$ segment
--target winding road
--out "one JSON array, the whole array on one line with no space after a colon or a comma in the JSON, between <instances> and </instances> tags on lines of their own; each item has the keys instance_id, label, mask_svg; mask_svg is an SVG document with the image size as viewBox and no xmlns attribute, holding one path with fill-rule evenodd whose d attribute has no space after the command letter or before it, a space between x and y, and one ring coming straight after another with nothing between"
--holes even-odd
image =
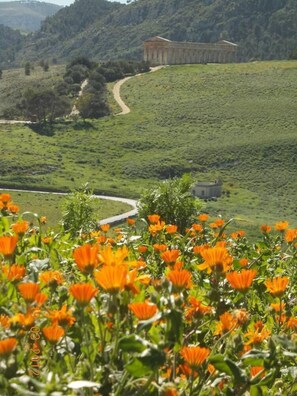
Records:
<instances>
[{"instance_id":1,"label":"winding road","mask_svg":"<svg viewBox=\"0 0 297 396\"><path fill-rule=\"evenodd\" d=\"M135 200L122 197L109 196L103 195L98 195L94 194L93 196L96 198L122 202L128 204L133 208L129 211L115 216L109 217L99 221L98 225L108 224L113 225L125 221L127 218L136 216L138 212L137 207L137 201ZM20 189L12 189L1 187L0 186L0 190L9 191L35 193L45 194L64 195L68 195L68 193L57 192L45 191L32 190Z\"/></svg>"}]
</instances>

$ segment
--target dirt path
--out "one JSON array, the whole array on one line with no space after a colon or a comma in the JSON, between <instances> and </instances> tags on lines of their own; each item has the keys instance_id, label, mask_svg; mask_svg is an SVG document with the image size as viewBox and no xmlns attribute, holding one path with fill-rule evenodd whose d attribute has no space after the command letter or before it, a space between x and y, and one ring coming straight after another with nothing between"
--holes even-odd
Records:
<instances>
[{"instance_id":1,"label":"dirt path","mask_svg":"<svg viewBox=\"0 0 297 396\"><path fill-rule=\"evenodd\" d=\"M84 89L87 85L88 84L88 80L87 79L83 81L81 85L79 93L77 99L82 95ZM79 115L79 111L76 106L75 103L70 114L69 115L70 117L73 116Z\"/></svg>"},{"instance_id":2,"label":"dirt path","mask_svg":"<svg viewBox=\"0 0 297 396\"><path fill-rule=\"evenodd\" d=\"M124 115L130 113L130 109L125 103L122 99L120 95L120 89L123 84L130 79L134 77L137 77L143 75L143 73L133 76L127 77L121 80L120 80L114 85L113 90L113 95L115 100L121 108L121 112L116 114L117 115ZM150 71L150 73L158 70L165 67L167 67L163 65L160 66L152 67Z\"/></svg>"},{"instance_id":3,"label":"dirt path","mask_svg":"<svg viewBox=\"0 0 297 396\"><path fill-rule=\"evenodd\" d=\"M130 217L136 216L138 212L137 205L137 201L135 200L122 197L109 196L103 195L94 195L95 198L109 200L122 202L127 204L131 206L132 208L130 211L114 216L103 219L98 222L98 225L107 224L113 225L124 221ZM69 195L66 193L59 192L43 191L34 190L18 189L0 188L0 190L8 191L36 193L44 194L65 195Z\"/></svg>"}]
</instances>

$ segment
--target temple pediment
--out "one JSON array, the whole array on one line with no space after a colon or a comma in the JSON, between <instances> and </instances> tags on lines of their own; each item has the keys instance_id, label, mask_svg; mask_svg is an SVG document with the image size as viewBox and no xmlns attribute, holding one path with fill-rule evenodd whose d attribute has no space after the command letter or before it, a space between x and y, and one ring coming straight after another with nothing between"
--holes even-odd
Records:
<instances>
[{"instance_id":1,"label":"temple pediment","mask_svg":"<svg viewBox=\"0 0 297 396\"><path fill-rule=\"evenodd\" d=\"M146 40L144 41L146 42L171 42L171 40L164 38L160 36L155 36L150 38Z\"/></svg>"}]
</instances>

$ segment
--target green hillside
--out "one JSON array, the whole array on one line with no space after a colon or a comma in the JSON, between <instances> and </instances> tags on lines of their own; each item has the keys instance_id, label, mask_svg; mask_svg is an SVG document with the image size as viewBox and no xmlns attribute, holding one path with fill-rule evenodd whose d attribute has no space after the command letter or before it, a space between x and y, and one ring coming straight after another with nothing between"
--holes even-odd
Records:
<instances>
[{"instance_id":1,"label":"green hillside","mask_svg":"<svg viewBox=\"0 0 297 396\"><path fill-rule=\"evenodd\" d=\"M18 62L28 59L36 59L40 56L45 57L56 57L66 60L80 55L84 55L98 60L122 58L142 58L142 42L151 36L160 35L172 40L202 42L215 42L221 39L229 40L239 44L240 48L239 60L260 59L285 59L296 56L297 44L297 4L295 0L148 0L139 0L126 5L109 2L105 0L77 0L74 4L61 10L55 15L45 20L40 31L28 39L27 44L18 57Z\"/></svg>"},{"instance_id":2,"label":"green hillside","mask_svg":"<svg viewBox=\"0 0 297 396\"><path fill-rule=\"evenodd\" d=\"M13 29L17 29L23 32L31 32L40 29L41 23L46 17L51 16L57 12L62 7L58 5L44 2L36 1L9 1L5 2L0 2L0 23Z\"/></svg>"},{"instance_id":3,"label":"green hillside","mask_svg":"<svg viewBox=\"0 0 297 396\"><path fill-rule=\"evenodd\" d=\"M219 177L224 181L224 195L216 202L208 202L206 208L215 214L222 213L225 218L234 216L243 220L245 228L284 218L296 223L297 121L296 105L297 87L297 61L279 61L224 65L197 65L168 67L157 72L135 77L122 86L121 95L133 111L125 116L111 116L95 121L60 124L55 125L49 134L35 128L7 125L0 125L1 152L1 184L64 189L80 185L87 180L95 190L111 194L137 197L143 189L159 180L191 172L196 180L211 181Z\"/></svg>"}]
</instances>

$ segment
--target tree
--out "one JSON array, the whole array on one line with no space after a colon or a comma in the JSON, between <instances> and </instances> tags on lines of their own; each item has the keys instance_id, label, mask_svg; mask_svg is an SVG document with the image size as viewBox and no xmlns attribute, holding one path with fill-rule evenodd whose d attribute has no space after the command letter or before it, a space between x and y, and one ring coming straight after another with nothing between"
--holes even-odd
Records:
<instances>
[{"instance_id":1,"label":"tree","mask_svg":"<svg viewBox=\"0 0 297 396\"><path fill-rule=\"evenodd\" d=\"M108 115L110 112L109 108L107 104L101 96L100 94L91 92L86 92L88 93L81 95L77 101L76 106L79 111L82 118L99 118Z\"/></svg>"},{"instance_id":2,"label":"tree","mask_svg":"<svg viewBox=\"0 0 297 396\"><path fill-rule=\"evenodd\" d=\"M47 89L42 91L30 89L25 92L23 97L22 106L24 110L25 116L31 119L37 120L37 122L41 122L45 123L48 121L52 123L56 117L62 116L69 113L71 108L70 101L66 97L60 96L52 89Z\"/></svg>"},{"instance_id":3,"label":"tree","mask_svg":"<svg viewBox=\"0 0 297 396\"><path fill-rule=\"evenodd\" d=\"M92 191L88 187L88 183L81 188L75 191L66 197L62 205L62 212L63 210L62 219L62 224L65 231L70 233L73 238L79 234L87 233L96 227L97 222L96 215L98 211L99 204L97 199L93 196Z\"/></svg>"},{"instance_id":4,"label":"tree","mask_svg":"<svg viewBox=\"0 0 297 396\"><path fill-rule=\"evenodd\" d=\"M26 62L25 67L25 75L28 76L31 74L31 66L30 62Z\"/></svg>"},{"instance_id":5,"label":"tree","mask_svg":"<svg viewBox=\"0 0 297 396\"><path fill-rule=\"evenodd\" d=\"M159 214L162 220L163 220L168 224L174 224L178 226L178 230L182 233L184 233L186 228L190 226L194 218L202 207L201 201L193 196L190 191L193 181L191 177L186 174L182 178L178 178L167 180L161 183L156 187L145 190L140 199L138 204L139 212L139 216L147 220L149 214Z\"/></svg>"}]
</instances>

